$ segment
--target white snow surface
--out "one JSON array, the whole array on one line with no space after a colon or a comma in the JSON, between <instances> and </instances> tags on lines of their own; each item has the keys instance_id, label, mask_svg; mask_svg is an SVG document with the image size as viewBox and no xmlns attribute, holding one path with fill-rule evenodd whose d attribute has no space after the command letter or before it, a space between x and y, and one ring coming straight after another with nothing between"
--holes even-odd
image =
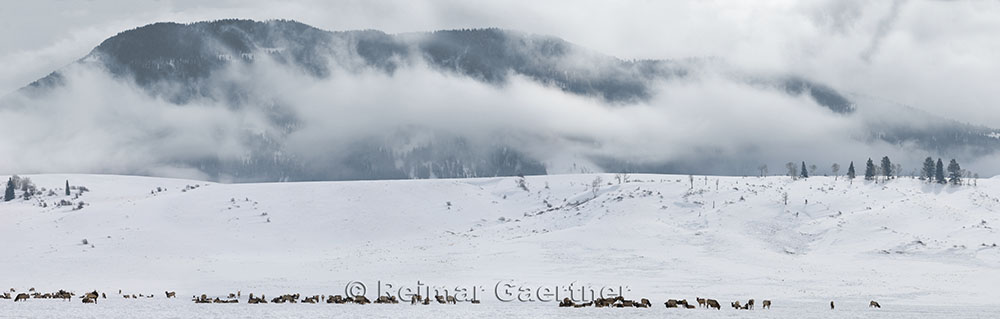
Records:
<instances>
[{"instance_id":1,"label":"white snow surface","mask_svg":"<svg viewBox=\"0 0 1000 319\"><path fill-rule=\"evenodd\" d=\"M1000 179L979 179L976 186L937 185L903 177L883 183L841 178L735 177L695 176L693 188L688 176L634 174L628 183L619 183L612 174L528 176L525 190L518 186L517 177L425 180L235 184L134 176L48 174L27 176L39 187L56 190L57 195L0 203L0 233L6 241L0 248L0 288L88 291L107 291L109 299L96 305L35 299L20 304L0 299L0 317L61 316L67 312L86 317L310 317L343 315L350 317L575 317L579 315L661 317L669 310L693 317L732 317L731 300L774 300L773 318L828 318L831 299L850 317L863 317L880 310L887 317L991 317L1000 301L1000 246ZM275 296L286 293L341 295L352 281L365 283L369 299L375 297L379 286L477 287L481 305L434 306L388 305L194 305L191 295L223 296L237 291ZM650 298L655 309L559 309L554 302L500 302L494 293L499 282L519 287L623 287L627 299ZM663 309L665 299L712 297L723 303L723 311ZM77 199L63 194L64 181L90 189ZM156 294L153 300L124 300L116 293L119 289L128 294ZM53 205L61 199L87 203L81 211ZM869 299L880 301L884 309L868 310ZM178 299L162 299L166 290L177 291ZM603 181L595 193L590 184L598 175Z\"/></svg>"}]
</instances>

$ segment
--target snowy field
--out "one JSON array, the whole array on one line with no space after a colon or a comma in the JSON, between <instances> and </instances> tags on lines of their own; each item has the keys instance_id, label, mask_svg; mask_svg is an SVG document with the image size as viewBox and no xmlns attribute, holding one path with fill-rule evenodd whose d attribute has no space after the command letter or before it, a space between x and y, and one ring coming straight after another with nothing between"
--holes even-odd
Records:
<instances>
[{"instance_id":1,"label":"snowy field","mask_svg":"<svg viewBox=\"0 0 1000 319\"><path fill-rule=\"evenodd\" d=\"M791 304L769 310L739 311L731 309L715 310L700 309L692 310L668 309L662 307L621 309L593 308L570 309L539 305L444 305L336 305L316 304L248 305L244 304L200 305L180 300L157 299L139 302L129 302L122 300L113 300L95 306L76 302L64 303L57 301L35 301L18 304L0 302L0 316L7 318L52 318L56 317L89 318L202 318L225 317L254 318L326 318L333 317L356 318L578 318L582 317L605 318L774 318L786 319L841 318L984 318L997 318L996 309L984 307L924 306L901 308L884 307L878 310L873 310L863 307L840 307L832 312L822 304Z\"/></svg>"},{"instance_id":2,"label":"snowy field","mask_svg":"<svg viewBox=\"0 0 1000 319\"><path fill-rule=\"evenodd\" d=\"M785 177L695 177L693 188L688 176L635 175L625 184L608 175L529 176L521 188L516 177L472 179L248 184L224 184L161 178L97 175L28 175L37 186L56 190L56 195L0 203L0 233L7 242L0 246L0 289L82 292L96 290L109 294L96 305L36 299L21 303L0 299L0 317L325 317L581 317L649 317L722 318L993 318L1000 299L1000 237L994 228L1000 224L1000 179L979 179L976 186L929 185L905 177L882 184L824 176L795 181ZM275 297L290 292L305 296L343 294L351 281L365 283L367 297L374 298L380 286L398 295L399 288L475 289L481 305L368 305L288 304L246 305L249 292ZM499 302L497 284L538 292L541 288L561 289L565 286L621 289L627 299L650 298L652 309L564 309L551 302ZM722 303L722 311L664 309L665 299L711 297ZM191 295L225 296L239 290L244 298L240 304L193 304ZM738 311L729 307L730 301L750 299L774 301L773 310ZM64 181L90 189L79 197L63 195ZM81 210L53 205L61 200L86 203ZM155 299L122 299L118 293L154 295ZM879 300L883 309L868 309L868 300ZM177 291L178 299L163 299L163 291ZM829 301L837 301L837 310L829 310Z\"/></svg>"}]
</instances>

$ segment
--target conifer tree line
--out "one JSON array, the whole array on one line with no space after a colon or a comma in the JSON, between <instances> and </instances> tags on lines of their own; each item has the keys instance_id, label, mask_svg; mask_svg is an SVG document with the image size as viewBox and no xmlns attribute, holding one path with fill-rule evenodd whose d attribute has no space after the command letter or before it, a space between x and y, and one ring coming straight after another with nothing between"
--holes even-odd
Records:
<instances>
[{"instance_id":1,"label":"conifer tree line","mask_svg":"<svg viewBox=\"0 0 1000 319\"><path fill-rule=\"evenodd\" d=\"M962 185L970 180L978 179L979 175L962 169L956 159L951 159L946 167L940 157L936 161L931 157L926 157L918 174L915 169L910 176L931 183ZM877 162L869 157L865 163L864 168L864 180L879 182L894 179L905 175L901 164L893 163L888 156L884 156ZM816 175L816 165L808 165L804 160L800 163L788 162L786 166L788 176L794 179L805 178ZM856 168L852 160L847 168L846 177L851 180L857 177ZM831 167L831 171L839 180L840 164L834 163ZM766 164L759 168L762 176L766 176Z\"/></svg>"}]
</instances>

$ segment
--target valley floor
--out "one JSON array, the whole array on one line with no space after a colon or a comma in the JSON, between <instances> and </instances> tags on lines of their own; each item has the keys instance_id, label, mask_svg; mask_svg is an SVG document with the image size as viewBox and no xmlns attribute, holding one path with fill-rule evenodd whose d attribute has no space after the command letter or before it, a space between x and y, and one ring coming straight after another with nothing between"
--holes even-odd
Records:
<instances>
[{"instance_id":1,"label":"valley floor","mask_svg":"<svg viewBox=\"0 0 1000 319\"><path fill-rule=\"evenodd\" d=\"M865 318L878 311L879 317L985 317L1000 300L1000 236L1000 179L979 179L976 186L929 185L906 177L882 183L821 176L795 181L787 177L714 177L636 174L620 184L613 174L529 176L520 184L517 177L469 179L248 184L227 184L149 177L50 174L29 176L37 186L55 190L56 195L0 203L0 232L7 241L0 248L0 288L89 291L109 292L108 301L97 305L34 299L18 304L0 299L0 317L61 316L65 312L96 317L303 317L333 315L392 317L403 315L433 318L443 306L377 305L194 305L188 296L206 294L215 297L238 291L276 296L286 293L343 295L351 282L362 282L370 299L383 290L398 294L400 288L478 289L483 305L460 304L452 307L457 317L557 316L593 315L651 317L673 310L692 318L724 318L741 314L727 307L732 300L774 300L774 311L752 313L769 318L827 318L830 299L849 317ZM534 291L572 286L618 289L629 299L650 298L654 309L558 309L555 302L498 302L497 286ZM723 303L723 311L663 309L665 299L711 297ZM90 189L78 197L63 195L64 181ZM119 289L128 294L155 294L155 299L126 301L116 294ZM82 209L53 205L61 200L85 203ZM869 299L881 302L883 310L866 309ZM161 299L165 290L176 291L179 299Z\"/></svg>"}]
</instances>

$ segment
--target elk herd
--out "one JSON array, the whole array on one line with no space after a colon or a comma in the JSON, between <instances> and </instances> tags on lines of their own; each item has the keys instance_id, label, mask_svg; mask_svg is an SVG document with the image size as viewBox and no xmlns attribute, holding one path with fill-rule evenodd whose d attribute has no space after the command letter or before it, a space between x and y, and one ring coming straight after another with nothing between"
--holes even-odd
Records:
<instances>
[{"instance_id":1,"label":"elk herd","mask_svg":"<svg viewBox=\"0 0 1000 319\"><path fill-rule=\"evenodd\" d=\"M599 298L593 301L582 303L575 303L568 298L564 298L559 304L559 307L567 307L580 308L592 306L600 308L603 307L626 308L648 308L652 306L648 299L643 298L638 302L618 296L614 298ZM665 308L671 308L692 309L699 308L716 309L721 310L721 305L717 300L705 298L696 297L697 306L691 304L685 299L670 299L664 302ZM733 309L749 310L753 310L755 302L754 299L749 299L745 305L738 301L731 302ZM769 309L771 306L771 300L762 300L762 309Z\"/></svg>"},{"instance_id":2,"label":"elk herd","mask_svg":"<svg viewBox=\"0 0 1000 319\"><path fill-rule=\"evenodd\" d=\"M381 296L373 301L364 296L344 297L340 295L316 295L303 297L299 294L287 294L269 299L262 294L258 297L251 293L247 300L247 304L260 304L303 303L314 304L318 303L337 304L397 304L401 301L394 296ZM614 298L598 298L594 300L582 303L577 303L566 297L557 306L568 308L582 308L586 307L605 308L650 308L652 304L649 299L643 298L637 301L618 296ZM77 294L62 289L56 292L48 293L41 293L32 288L26 293L19 293L12 287L8 292L0 293L0 299L11 299L15 302L25 301L29 299L61 299L69 301ZM721 304L715 299L696 297L697 306L689 303L686 299L668 299L664 304L666 308L696 309L700 308L721 310ZM243 294L239 291L235 293L229 293L227 298L210 298L205 294L198 296L192 296L192 302L202 304L238 303ZM414 305L419 304L428 305L432 303L445 304L457 304L458 300L453 296L446 296L424 297L420 295L411 295L410 304ZM82 303L97 304L99 299L107 299L107 295L94 290L79 296ZM755 306L755 299L749 299L746 303L742 303L738 300L731 302L731 307L738 310L753 310ZM119 290L118 294L127 299L153 298L153 294L126 294ZM771 300L761 300L761 309L770 309L772 304ZM176 292L166 290L164 294L167 299L176 298ZM879 303L873 300L869 304L869 308L882 308ZM471 300L471 304L479 304L480 300ZM834 304L831 300L829 308L834 309Z\"/></svg>"},{"instance_id":3,"label":"elk herd","mask_svg":"<svg viewBox=\"0 0 1000 319\"><path fill-rule=\"evenodd\" d=\"M276 304L287 303L303 303L314 304L318 303L337 304L357 304L362 305L374 303L375 304L400 304L400 299L394 296L381 296L372 301L364 296L345 297L340 295L319 295L307 296L303 299L301 294L286 294L275 298L269 299L264 295L256 296L252 293L248 295L247 304L263 304L272 303ZM192 300L196 303L238 303L240 294L229 294L229 299L222 299L218 298L210 299L204 294L199 297L193 295ZM432 303L432 299L429 297L425 298L420 295L412 295L410 302L412 304L421 304L428 305ZM440 304L457 304L457 299L453 296L442 296L438 295L433 299ZM480 304L479 300L472 300L471 303L476 304Z\"/></svg>"}]
</instances>

